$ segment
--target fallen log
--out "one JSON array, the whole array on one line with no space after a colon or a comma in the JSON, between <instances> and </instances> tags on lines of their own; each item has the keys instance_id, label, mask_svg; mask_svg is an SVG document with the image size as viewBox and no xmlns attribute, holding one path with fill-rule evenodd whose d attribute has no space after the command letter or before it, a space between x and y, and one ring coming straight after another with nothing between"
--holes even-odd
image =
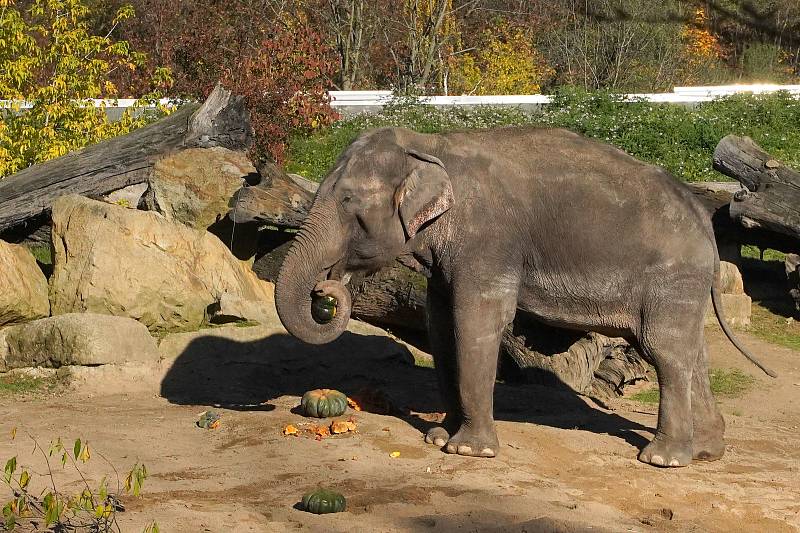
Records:
<instances>
[{"instance_id":1,"label":"fallen log","mask_svg":"<svg viewBox=\"0 0 800 533\"><path fill-rule=\"evenodd\" d=\"M736 192L741 189L741 184L734 182L698 182L686 184L704 206L711 217L715 237L721 259L738 264L741 259L740 250L742 245L753 245L762 250L770 249L787 251L797 249L798 244L796 240L787 235L756 227L749 228L743 226L730 215L730 205Z\"/></svg>"},{"instance_id":2,"label":"fallen log","mask_svg":"<svg viewBox=\"0 0 800 533\"><path fill-rule=\"evenodd\" d=\"M175 151L190 148L205 148L220 147L232 150L245 150L251 145L252 137L248 111L242 97L233 95L218 85L204 103L186 105L170 115L154 123L129 133L40 164L34 165L0 181L0 231L37 219L40 223L58 197L67 194L77 194L97 198L132 185L147 182L155 165L162 157Z\"/></svg>"},{"instance_id":3,"label":"fallen log","mask_svg":"<svg viewBox=\"0 0 800 533\"><path fill-rule=\"evenodd\" d=\"M800 173L788 167L768 154L749 138L730 135L721 140L715 150L713 158L713 165L716 170L739 181L746 188L735 193L729 207L729 215L744 227L750 229L760 229L790 237L783 246L794 244L793 249L777 248L788 252L797 251L800 246Z\"/></svg>"},{"instance_id":4,"label":"fallen log","mask_svg":"<svg viewBox=\"0 0 800 533\"><path fill-rule=\"evenodd\" d=\"M545 325L523 315L519 315L504 331L501 346L501 355L511 360L514 364L509 377L527 382L560 387L564 385L603 404L610 398L622 395L624 386L647 377L647 367L641 357L624 339L607 337L593 332L587 333L572 331Z\"/></svg>"}]
</instances>

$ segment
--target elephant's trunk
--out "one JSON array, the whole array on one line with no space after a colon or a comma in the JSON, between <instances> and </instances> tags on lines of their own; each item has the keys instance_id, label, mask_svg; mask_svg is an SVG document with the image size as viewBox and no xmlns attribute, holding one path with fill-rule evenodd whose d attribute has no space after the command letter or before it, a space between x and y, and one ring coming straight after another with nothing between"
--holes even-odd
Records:
<instances>
[{"instance_id":1,"label":"elephant's trunk","mask_svg":"<svg viewBox=\"0 0 800 533\"><path fill-rule=\"evenodd\" d=\"M303 341L312 344L323 344L335 340L346 329L351 310L351 298L348 289L338 280L324 280L328 270L344 256L345 235L334 201L330 199L315 203L284 260L275 286L275 303L280 320L289 333ZM323 323L316 320L312 314L312 297L321 295L333 296L336 300L336 313L329 322Z\"/></svg>"}]
</instances>

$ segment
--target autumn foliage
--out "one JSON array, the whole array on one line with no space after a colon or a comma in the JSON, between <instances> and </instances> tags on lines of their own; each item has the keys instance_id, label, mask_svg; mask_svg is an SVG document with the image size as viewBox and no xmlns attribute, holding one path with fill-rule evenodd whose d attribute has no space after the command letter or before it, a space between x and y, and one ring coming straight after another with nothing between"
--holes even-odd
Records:
<instances>
[{"instance_id":1,"label":"autumn foliage","mask_svg":"<svg viewBox=\"0 0 800 533\"><path fill-rule=\"evenodd\" d=\"M325 46L320 35L303 24L291 28L277 28L271 37L263 41L257 51L242 58L226 69L223 75L223 83L236 93L246 97L251 115L251 122L256 133L256 149L258 153L271 154L276 161L282 162L285 154L285 142L291 133L307 133L331 123L336 116L330 106L327 91L334 69L334 64L330 57L330 49Z\"/></svg>"}]
</instances>

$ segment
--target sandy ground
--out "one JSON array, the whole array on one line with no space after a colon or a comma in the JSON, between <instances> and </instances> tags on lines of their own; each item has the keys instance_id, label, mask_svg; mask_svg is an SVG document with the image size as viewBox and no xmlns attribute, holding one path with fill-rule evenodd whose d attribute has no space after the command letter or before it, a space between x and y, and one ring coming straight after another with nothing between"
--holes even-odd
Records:
<instances>
[{"instance_id":1,"label":"sandy ground","mask_svg":"<svg viewBox=\"0 0 800 533\"><path fill-rule=\"evenodd\" d=\"M728 424L726 457L715 463L696 463L684 469L659 469L639 463L635 455L651 436L656 419L654 407L624 400L612 411L601 409L568 392L538 387L497 384L496 413L501 449L496 459L477 459L448 455L422 441L423 432L439 410L433 369L413 366L408 350L385 337L346 334L331 347L308 347L282 334L249 343L207 338L183 351L154 389L148 389L148 376L112 379L102 373L76 390L1 398L0 460L15 456L41 474L46 469L40 457L32 454L28 433L45 445L55 437L88 439L95 454L86 466L87 476L96 482L105 473L115 477L100 452L122 472L138 461L145 463L150 473L141 498L123 497L127 510L118 516L123 531L138 531L155 519L163 532L378 531L796 531L800 523L800 353L740 334L781 376L773 381L745 361L715 328L708 329L713 367L739 368L757 378L756 386L741 398L720 400ZM317 387L337 388L351 395L365 386L385 393L399 410L395 416L351 411L359 432L325 439L281 435L283 426L310 421L293 412L303 391ZM295 508L303 493L318 485L339 489L348 499L348 512L317 517ZM199 411L223 403L221 425L218 430L203 430L194 426ZM56 479L64 490L81 490L74 473L57 469ZM7 437L13 426L18 428L16 441Z\"/></svg>"}]
</instances>

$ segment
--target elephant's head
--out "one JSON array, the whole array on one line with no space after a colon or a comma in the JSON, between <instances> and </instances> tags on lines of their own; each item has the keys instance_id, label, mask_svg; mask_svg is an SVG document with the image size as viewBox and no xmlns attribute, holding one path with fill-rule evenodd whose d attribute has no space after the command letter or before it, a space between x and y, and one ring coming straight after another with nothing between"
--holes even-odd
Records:
<instances>
[{"instance_id":1,"label":"elephant's head","mask_svg":"<svg viewBox=\"0 0 800 533\"><path fill-rule=\"evenodd\" d=\"M449 209L453 202L452 186L442 161L426 152L418 145L402 141L415 135L402 130L382 129L364 134L351 144L321 184L309 213L285 259L277 280L275 296L277 310L282 323L291 334L307 343L322 344L336 339L346 328L351 308L350 294L345 285L353 273L369 274L391 264L395 258L408 252L408 243L424 225ZM334 317L323 320L312 312L312 300L330 295L337 301Z\"/></svg>"}]
</instances>

